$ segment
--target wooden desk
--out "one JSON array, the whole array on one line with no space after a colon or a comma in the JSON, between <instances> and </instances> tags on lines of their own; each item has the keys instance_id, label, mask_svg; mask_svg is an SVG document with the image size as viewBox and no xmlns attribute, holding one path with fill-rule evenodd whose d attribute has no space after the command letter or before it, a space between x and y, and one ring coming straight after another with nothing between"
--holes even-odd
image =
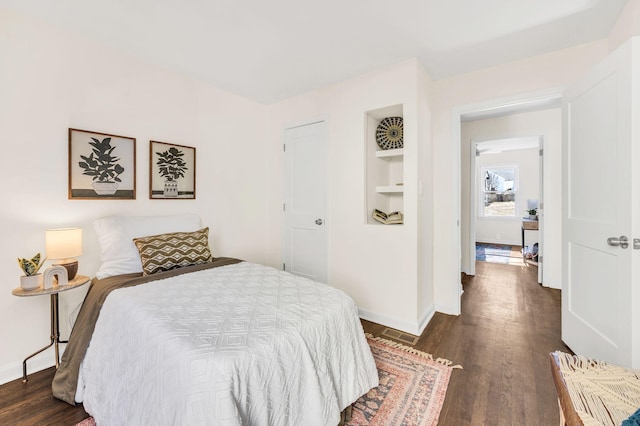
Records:
<instances>
[{"instance_id":1,"label":"wooden desk","mask_svg":"<svg viewBox=\"0 0 640 426\"><path fill-rule=\"evenodd\" d=\"M25 290L20 287L13 290L12 294L20 297L44 295L50 295L51 327L50 344L42 348L24 359L23 364L23 382L27 383L27 361L31 358L54 345L55 353L55 365L57 369L59 365L59 343L67 343L68 341L60 340L59 319L58 293L79 287L87 283L91 279L87 276L77 275L74 279L69 281L67 285L56 285L50 288L44 289L41 287L31 290Z\"/></svg>"},{"instance_id":2,"label":"wooden desk","mask_svg":"<svg viewBox=\"0 0 640 426\"><path fill-rule=\"evenodd\" d=\"M522 237L522 243L523 255L524 257L525 241L525 230L536 230L536 232L539 228L539 221L530 219L523 218L522 221L521 229Z\"/></svg>"}]
</instances>

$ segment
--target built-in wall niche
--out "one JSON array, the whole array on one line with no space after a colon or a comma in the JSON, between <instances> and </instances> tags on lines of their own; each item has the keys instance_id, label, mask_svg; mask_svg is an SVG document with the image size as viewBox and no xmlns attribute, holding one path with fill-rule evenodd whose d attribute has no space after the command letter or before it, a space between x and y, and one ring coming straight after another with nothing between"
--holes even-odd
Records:
<instances>
[{"instance_id":1,"label":"built-in wall niche","mask_svg":"<svg viewBox=\"0 0 640 426\"><path fill-rule=\"evenodd\" d=\"M366 202L365 211L366 223L384 226L402 226L397 224L391 225L384 225L372 218L373 209L377 209L387 213L398 211L404 213L404 183L403 179L404 173L404 148L390 149L385 150L378 146L376 138L376 131L382 120L388 117L403 117L403 104L397 104L365 112L365 142L366 178L365 182L366 190Z\"/></svg>"}]
</instances>

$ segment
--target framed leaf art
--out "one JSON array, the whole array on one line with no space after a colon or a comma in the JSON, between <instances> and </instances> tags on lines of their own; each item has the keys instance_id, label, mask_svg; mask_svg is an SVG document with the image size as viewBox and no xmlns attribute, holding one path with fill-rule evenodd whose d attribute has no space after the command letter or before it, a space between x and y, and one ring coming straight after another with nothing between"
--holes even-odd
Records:
<instances>
[{"instance_id":1,"label":"framed leaf art","mask_svg":"<svg viewBox=\"0 0 640 426\"><path fill-rule=\"evenodd\" d=\"M69 178L68 195L69 199L136 199L136 172L135 168L136 158L136 138L69 128Z\"/></svg>"},{"instance_id":2,"label":"framed leaf art","mask_svg":"<svg viewBox=\"0 0 640 426\"><path fill-rule=\"evenodd\" d=\"M155 141L150 141L150 182L149 199L195 199L196 195L196 183L195 179L196 163L196 149L192 147Z\"/></svg>"}]
</instances>

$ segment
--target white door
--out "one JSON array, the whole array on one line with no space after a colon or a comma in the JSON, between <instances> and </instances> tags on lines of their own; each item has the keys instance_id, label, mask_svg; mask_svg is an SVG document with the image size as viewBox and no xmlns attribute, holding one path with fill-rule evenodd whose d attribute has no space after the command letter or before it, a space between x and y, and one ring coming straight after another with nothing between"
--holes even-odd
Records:
<instances>
[{"instance_id":1,"label":"white door","mask_svg":"<svg viewBox=\"0 0 640 426\"><path fill-rule=\"evenodd\" d=\"M562 288L562 339L575 353L626 366L640 368L637 349L633 354L632 347L640 339L639 324L632 325L632 309L638 310L638 306L632 306L633 297L638 302L639 276L635 280L636 294L632 294L632 256L639 257L631 244L626 249L607 238L625 236L631 240L633 200L640 187L637 183L633 188L632 175L631 114L632 110L631 63L631 45L627 43L567 90L563 97L563 279Z\"/></svg>"},{"instance_id":2,"label":"white door","mask_svg":"<svg viewBox=\"0 0 640 426\"><path fill-rule=\"evenodd\" d=\"M327 183L327 124L324 121L286 129L284 133L284 163L283 248L283 269L290 272L318 281L327 283L327 259L326 203Z\"/></svg>"}]
</instances>

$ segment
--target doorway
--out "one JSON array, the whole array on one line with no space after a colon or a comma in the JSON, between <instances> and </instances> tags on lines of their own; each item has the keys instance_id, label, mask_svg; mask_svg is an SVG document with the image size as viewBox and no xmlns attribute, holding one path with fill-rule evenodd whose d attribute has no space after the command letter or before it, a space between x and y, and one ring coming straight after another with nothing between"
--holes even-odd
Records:
<instances>
[{"instance_id":1,"label":"doorway","mask_svg":"<svg viewBox=\"0 0 640 426\"><path fill-rule=\"evenodd\" d=\"M561 166L561 151L562 129L560 103L563 87L550 89L458 107L453 110L452 138L458 142L455 146L458 160L456 185L458 193L455 209L458 213L458 221L453 223L452 231L457 242L458 255L457 262L450 265L455 268L455 274L460 278L460 272L469 274L469 233L470 219L468 206L469 194L470 149L468 148L469 140L463 146L462 133L462 123L468 120L504 116L522 117L520 113L552 110L554 115L551 133L540 127L540 123L529 122L530 128L526 133L534 135L544 135L545 142L543 162L544 190L545 203L541 207L547 212L544 232L545 248L543 278L544 286L559 288L561 284L561 254L562 250L561 239L562 232L561 223L561 210L562 202L560 186L562 173ZM460 300L462 292L461 281L452 283L448 288L451 304L450 313L461 314ZM485 135L485 139L492 137L499 138L505 135ZM550 208L553 213L552 218L549 214Z\"/></svg>"},{"instance_id":2,"label":"doorway","mask_svg":"<svg viewBox=\"0 0 640 426\"><path fill-rule=\"evenodd\" d=\"M328 253L326 213L327 197L328 134L326 121L318 121L285 129L283 150L284 156L283 244L283 270L328 284Z\"/></svg>"},{"instance_id":3,"label":"doorway","mask_svg":"<svg viewBox=\"0 0 640 426\"><path fill-rule=\"evenodd\" d=\"M487 127L511 129L509 116L462 123L463 139L471 138L470 148L469 197L469 236L468 275L475 275L475 259L486 260L520 266L538 266L538 282L542 283L542 239L544 218L541 206L543 206L543 140L543 136L516 137L501 139L477 140L474 135L482 133L482 129ZM538 114L537 120L544 119L544 114Z\"/></svg>"}]
</instances>

